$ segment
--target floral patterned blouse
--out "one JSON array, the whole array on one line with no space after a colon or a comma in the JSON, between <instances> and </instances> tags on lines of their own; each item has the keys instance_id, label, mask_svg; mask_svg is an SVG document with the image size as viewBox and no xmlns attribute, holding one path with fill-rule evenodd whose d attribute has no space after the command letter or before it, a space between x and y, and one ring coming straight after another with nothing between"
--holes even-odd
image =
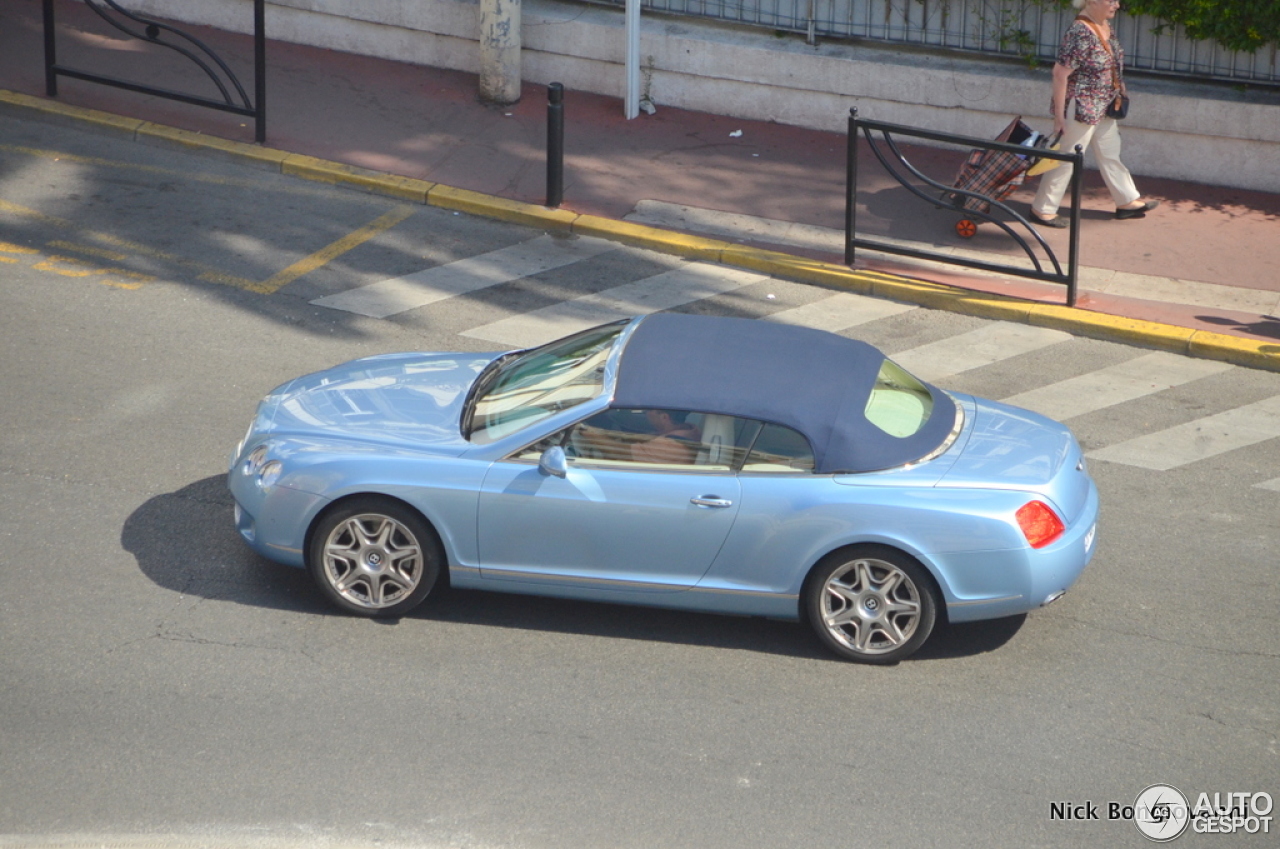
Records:
<instances>
[{"instance_id":1,"label":"floral patterned blouse","mask_svg":"<svg viewBox=\"0 0 1280 849\"><path fill-rule=\"evenodd\" d=\"M1115 81L1123 72L1123 50L1113 32L1110 39L1111 53L1107 51L1091 27L1083 21L1075 20L1064 35L1056 62L1073 70L1067 85L1067 99L1075 98L1075 121L1096 126L1105 115L1105 110L1117 94ZM1113 76L1113 65L1117 70Z\"/></svg>"}]
</instances>

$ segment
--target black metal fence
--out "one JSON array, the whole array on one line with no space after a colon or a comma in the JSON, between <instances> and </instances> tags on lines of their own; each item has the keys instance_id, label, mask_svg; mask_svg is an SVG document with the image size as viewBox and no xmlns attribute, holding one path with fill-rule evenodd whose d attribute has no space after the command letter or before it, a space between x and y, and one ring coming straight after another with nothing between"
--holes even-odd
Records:
<instances>
[{"instance_id":1,"label":"black metal fence","mask_svg":"<svg viewBox=\"0 0 1280 849\"><path fill-rule=\"evenodd\" d=\"M1008 56L1052 64L1062 35L1077 12L1069 8L1050 8L1023 0L641 0L645 10L723 20L766 29L805 34L811 44L819 38L853 39ZM1214 42L1190 39L1179 25L1163 24L1153 17L1122 14L1114 21L1118 36L1125 49L1126 69L1203 80L1224 80L1234 83L1280 85L1280 44L1268 44L1251 53L1228 50ZM625 0L582 0L620 6Z\"/></svg>"},{"instance_id":2,"label":"black metal fence","mask_svg":"<svg viewBox=\"0 0 1280 849\"><path fill-rule=\"evenodd\" d=\"M49 97L57 97L57 80L61 76L102 84L249 117L255 119L255 139L259 144L266 141L265 89L265 0L254 0L254 97L251 102L239 80L224 60L198 39L170 25L129 11L114 0L82 0L85 4L111 26L129 36L173 51L189 59L211 79L221 95L221 100L167 89L72 67L57 62L55 0L43 0L43 16L46 92Z\"/></svg>"},{"instance_id":3,"label":"black metal fence","mask_svg":"<svg viewBox=\"0 0 1280 849\"><path fill-rule=\"evenodd\" d=\"M855 108L850 110L848 127L845 232L845 264L852 265L858 248L970 268L1067 286L1067 306L1075 306L1077 290L1081 183L1084 152L1078 147L1070 154L1020 145L928 131L912 127L860 119ZM858 156L860 134L886 172L920 201L931 206L954 209L961 217L956 232L962 236L972 235L963 224L977 225L974 219L992 223L1011 236L1029 259L1030 267L930 251L857 235ZM1065 269L1049 244L1030 221L1004 202L999 183L984 182L945 184L924 174L910 162L899 143L899 138L918 139L981 152L1012 155L1026 161L1033 159L1059 160L1072 166L1068 256Z\"/></svg>"}]
</instances>

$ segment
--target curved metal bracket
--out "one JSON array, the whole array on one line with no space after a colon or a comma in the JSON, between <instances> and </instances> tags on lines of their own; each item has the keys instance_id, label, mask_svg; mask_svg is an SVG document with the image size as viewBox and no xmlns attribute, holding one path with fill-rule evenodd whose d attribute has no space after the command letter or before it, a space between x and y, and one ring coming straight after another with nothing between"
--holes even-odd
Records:
<instances>
[{"instance_id":1,"label":"curved metal bracket","mask_svg":"<svg viewBox=\"0 0 1280 849\"><path fill-rule=\"evenodd\" d=\"M886 146L892 151L898 162L912 175L946 195L959 195L976 199L1000 209L1022 224L1035 239L1053 265L1056 274L1062 274L1061 266L1051 247L1026 219L1001 201L983 194L942 184L924 174L914 167L900 150L890 133L882 130L882 135ZM927 195L909 182L883 154L869 128L863 127L864 135L873 153L889 173L911 193L936 206L937 200ZM1044 273L1041 261L1027 241L1004 222L981 210L964 208L960 205L952 204L960 207L966 215L981 218L997 225L1012 237L1026 254L1038 272Z\"/></svg>"},{"instance_id":2,"label":"curved metal bracket","mask_svg":"<svg viewBox=\"0 0 1280 849\"><path fill-rule=\"evenodd\" d=\"M899 146L895 136L931 140L946 144L1026 155L1029 148L1004 142L994 142L859 119L856 108L850 110L846 189L846 264L853 265L854 248L861 247L882 252L1066 285L1068 305L1075 306L1078 268L1079 212L1080 178L1084 153L1078 148L1071 154L1038 150L1036 155L1069 163L1072 168L1072 204L1068 259L1065 271L1055 252L1032 222L999 199L970 189L944 184L923 173L910 162ZM993 223L1014 239L1032 265L1033 269L861 238L856 235L857 145L859 134L865 139L873 154L885 171L914 196L938 208L952 208L970 217ZM1002 220L992 213L992 207L1012 220ZM967 209L969 200L979 201L979 209ZM1046 270L1042 256L1052 265L1052 271ZM1024 238L1023 229L1032 239Z\"/></svg>"},{"instance_id":3,"label":"curved metal bracket","mask_svg":"<svg viewBox=\"0 0 1280 849\"><path fill-rule=\"evenodd\" d=\"M170 49L184 56L202 69L218 88L226 105L235 105L227 88L223 81L201 54L218 67L228 82L232 84L238 93L241 105L246 109L253 109L248 96L236 76L222 59L210 48L194 37L172 26L131 12L123 8L114 0L82 0L85 4L107 23L126 35ZM146 28L140 32L134 30L112 17L102 3L121 16ZM161 39L162 33L168 33L189 43L199 54L179 44L169 43Z\"/></svg>"},{"instance_id":4,"label":"curved metal bracket","mask_svg":"<svg viewBox=\"0 0 1280 849\"><path fill-rule=\"evenodd\" d=\"M255 94L252 102L244 87L225 61L199 39L171 25L127 10L115 0L83 0L84 4L110 26L130 37L174 51L199 67L219 91L220 99L165 89L60 65L56 62L54 0L43 0L46 83L47 94L51 97L57 96L57 76L65 76L255 118L255 138L260 143L265 142L265 0L254 0L254 52Z\"/></svg>"}]
</instances>

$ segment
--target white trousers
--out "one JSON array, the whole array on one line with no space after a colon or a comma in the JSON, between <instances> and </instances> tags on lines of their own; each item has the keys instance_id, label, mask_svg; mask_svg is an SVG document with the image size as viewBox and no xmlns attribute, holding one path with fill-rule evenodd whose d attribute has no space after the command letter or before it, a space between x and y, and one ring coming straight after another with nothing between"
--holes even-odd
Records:
<instances>
[{"instance_id":1,"label":"white trousers","mask_svg":"<svg viewBox=\"0 0 1280 849\"><path fill-rule=\"evenodd\" d=\"M1095 160L1101 175L1117 207L1129 204L1138 199L1140 194L1129 171L1120 160L1121 142L1118 124L1115 119L1105 117L1095 126L1073 120L1069 121L1059 146L1061 152L1072 152L1077 145L1089 151ZM1035 214L1047 218L1055 215L1069 186L1072 170L1067 162L1043 175L1031 207ZM1073 113L1074 105L1068 105L1069 114Z\"/></svg>"}]
</instances>

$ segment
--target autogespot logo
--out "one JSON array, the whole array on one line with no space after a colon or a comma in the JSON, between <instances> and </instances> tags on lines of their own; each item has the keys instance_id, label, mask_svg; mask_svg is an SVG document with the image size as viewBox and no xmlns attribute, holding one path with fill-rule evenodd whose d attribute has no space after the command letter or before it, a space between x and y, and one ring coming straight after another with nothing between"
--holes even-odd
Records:
<instances>
[{"instance_id":1,"label":"autogespot logo","mask_svg":"<svg viewBox=\"0 0 1280 849\"><path fill-rule=\"evenodd\" d=\"M1187 798L1174 786L1156 783L1146 788L1137 796L1133 808L1133 820L1139 831L1150 840L1157 842L1168 842L1178 837L1186 830L1191 818Z\"/></svg>"}]
</instances>

